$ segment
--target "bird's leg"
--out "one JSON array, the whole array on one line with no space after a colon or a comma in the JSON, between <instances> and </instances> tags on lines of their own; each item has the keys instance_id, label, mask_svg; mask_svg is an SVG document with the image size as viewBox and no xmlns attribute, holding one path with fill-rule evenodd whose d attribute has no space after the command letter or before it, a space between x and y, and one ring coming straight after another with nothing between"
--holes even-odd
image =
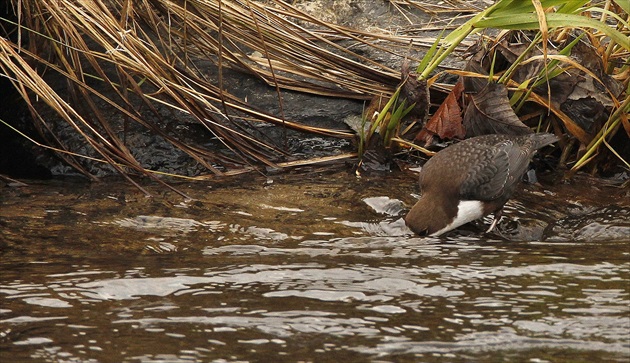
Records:
<instances>
[{"instance_id":1,"label":"bird's leg","mask_svg":"<svg viewBox=\"0 0 630 363\"><path fill-rule=\"evenodd\" d=\"M494 213L494 218L489 228L486 232L487 233L491 232L496 226L502 215L502 213L503 209L501 209Z\"/></svg>"}]
</instances>

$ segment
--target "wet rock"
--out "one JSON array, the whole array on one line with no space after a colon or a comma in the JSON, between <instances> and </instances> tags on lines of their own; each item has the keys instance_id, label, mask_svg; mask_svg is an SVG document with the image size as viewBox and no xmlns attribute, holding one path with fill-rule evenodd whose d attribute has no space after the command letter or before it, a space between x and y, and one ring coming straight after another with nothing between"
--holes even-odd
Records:
<instances>
[{"instance_id":1,"label":"wet rock","mask_svg":"<svg viewBox=\"0 0 630 363\"><path fill-rule=\"evenodd\" d=\"M543 239L544 232L548 224L546 221L534 218L516 218L514 219L507 219L501 222L497 226L497 234L501 237L513 241L537 241Z\"/></svg>"},{"instance_id":2,"label":"wet rock","mask_svg":"<svg viewBox=\"0 0 630 363\"><path fill-rule=\"evenodd\" d=\"M561 219L547 227L544 234L548 236L547 240L554 241L581 241L585 242L623 240L628 240L630 237L630 221L628 217L630 214L630 208L613 205L608 207L599 208L585 214L570 215Z\"/></svg>"}]
</instances>

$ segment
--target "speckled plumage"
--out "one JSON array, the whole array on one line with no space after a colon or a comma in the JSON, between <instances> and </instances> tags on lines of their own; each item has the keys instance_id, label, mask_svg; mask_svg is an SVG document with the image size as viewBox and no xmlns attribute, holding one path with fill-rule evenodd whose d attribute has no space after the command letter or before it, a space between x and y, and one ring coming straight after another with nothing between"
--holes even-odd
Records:
<instances>
[{"instance_id":1,"label":"speckled plumage","mask_svg":"<svg viewBox=\"0 0 630 363\"><path fill-rule=\"evenodd\" d=\"M514 192L517 185L526 171L533 154L542 147L558 140L553 134L539 133L519 136L503 135L487 135L470 138L446 148L434 155L423 167L420 173L420 187L422 196L405 218L406 224L416 233L421 234L438 235L467 223L477 218L500 210ZM453 223L458 213L459 201L479 201L482 209L479 213L468 213L466 219Z\"/></svg>"}]
</instances>

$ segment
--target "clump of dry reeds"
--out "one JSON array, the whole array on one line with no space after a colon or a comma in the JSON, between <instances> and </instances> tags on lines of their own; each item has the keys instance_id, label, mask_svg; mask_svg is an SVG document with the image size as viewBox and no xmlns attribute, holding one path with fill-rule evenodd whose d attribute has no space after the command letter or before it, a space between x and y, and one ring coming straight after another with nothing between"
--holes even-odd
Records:
<instances>
[{"instance_id":1,"label":"clump of dry reeds","mask_svg":"<svg viewBox=\"0 0 630 363\"><path fill-rule=\"evenodd\" d=\"M295 163L281 147L250 132L248 125L263 123L279 125L288 129L342 138L354 138L351 132L312 127L255 109L224 88L224 70L229 69L254 75L276 89L281 111L283 89L326 96L368 100L377 95L394 93L400 72L354 52L338 42L349 41L396 55L401 59L408 56L408 47L430 47L434 42L415 36L416 28L394 35L388 32L362 31L324 22L283 1L221 0L62 0L52 1L24 0L13 4L17 22L4 19L5 24L12 25L11 37L0 37L0 67L25 101L45 142L40 145L53 149L71 165L89 175L83 161L87 158L107 163L124 175L141 174L155 177L156 173L140 163L126 142L127 130L142 128L158 135L207 170L203 175L224 175L250 170L259 165L280 166ZM621 44L616 34L628 35L628 10L622 2L614 2L624 13L616 16L610 8L601 9L601 23L615 32L603 31L589 20L580 27L594 29L589 36L600 41L609 71L628 85L628 47ZM489 17L485 11L445 38L445 45L427 68L417 70L421 78L427 78L432 70L472 32L484 27L498 26L509 17ZM628 130L628 96L617 101L608 123L593 137L578 140L583 145L581 166L622 126ZM214 135L221 148L187 142L180 134L164 127L163 106L186 117ZM90 151L80 152L59 137L56 129L42 112L43 103L59 117L64 126L74 129ZM535 23L558 29L563 26L543 0L533 13ZM391 3L397 8L413 7L438 14L444 9L423 5L420 1L400 0ZM201 66L209 61L219 70L215 79L208 78ZM50 73L67 81L64 90L47 82ZM122 120L122 131L111 120L115 118ZM595 10L576 7L573 13ZM530 30L531 18L522 21ZM148 119L145 109L154 116Z\"/></svg>"},{"instance_id":2,"label":"clump of dry reeds","mask_svg":"<svg viewBox=\"0 0 630 363\"><path fill-rule=\"evenodd\" d=\"M288 4L278 1L263 4L251 1L89 0L63 0L54 2L27 0L14 4L18 20L14 28L14 42L0 37L0 66L26 102L48 146L55 150L70 164L87 174L81 159L89 157L109 164L125 175L131 172L148 173L127 148L123 135L112 127L113 114L105 114L101 105L106 104L118 117L154 132L196 160L214 175L236 172L253 164L275 165L285 154L277 146L249 134L240 123L269 123L296 130L343 138L353 137L348 132L310 127L256 110L223 88L223 69L229 68L252 74L280 90L296 90L320 95L361 99L370 94L389 91L396 77L395 71L338 46L332 39L345 38L379 47L377 43L390 41L381 37L320 22ZM156 108L163 105L187 115L212 133L233 155L182 142L176 134L166 132L158 123L150 121L139 110L140 106L153 111L158 120L162 117ZM95 153L81 155L67 147L41 113L44 103L80 135ZM219 68L218 81L208 79L199 67L200 60L213 63ZM52 73L67 80L67 89L54 89L43 76L43 69L49 77ZM312 25L308 27L298 26L298 22Z\"/></svg>"}]
</instances>

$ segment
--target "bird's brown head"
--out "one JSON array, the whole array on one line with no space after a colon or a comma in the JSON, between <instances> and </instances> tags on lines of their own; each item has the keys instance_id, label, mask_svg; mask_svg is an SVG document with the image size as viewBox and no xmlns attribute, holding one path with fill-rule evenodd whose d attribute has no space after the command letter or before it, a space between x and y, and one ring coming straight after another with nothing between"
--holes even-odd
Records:
<instances>
[{"instance_id":1,"label":"bird's brown head","mask_svg":"<svg viewBox=\"0 0 630 363\"><path fill-rule=\"evenodd\" d=\"M447 202L434 200L433 195L424 195L411 209L405 218L406 225L415 233L422 236L427 235L431 235L444 228L452 221L453 216L457 214L457 206L455 200L455 204L451 203L452 200Z\"/></svg>"}]
</instances>

